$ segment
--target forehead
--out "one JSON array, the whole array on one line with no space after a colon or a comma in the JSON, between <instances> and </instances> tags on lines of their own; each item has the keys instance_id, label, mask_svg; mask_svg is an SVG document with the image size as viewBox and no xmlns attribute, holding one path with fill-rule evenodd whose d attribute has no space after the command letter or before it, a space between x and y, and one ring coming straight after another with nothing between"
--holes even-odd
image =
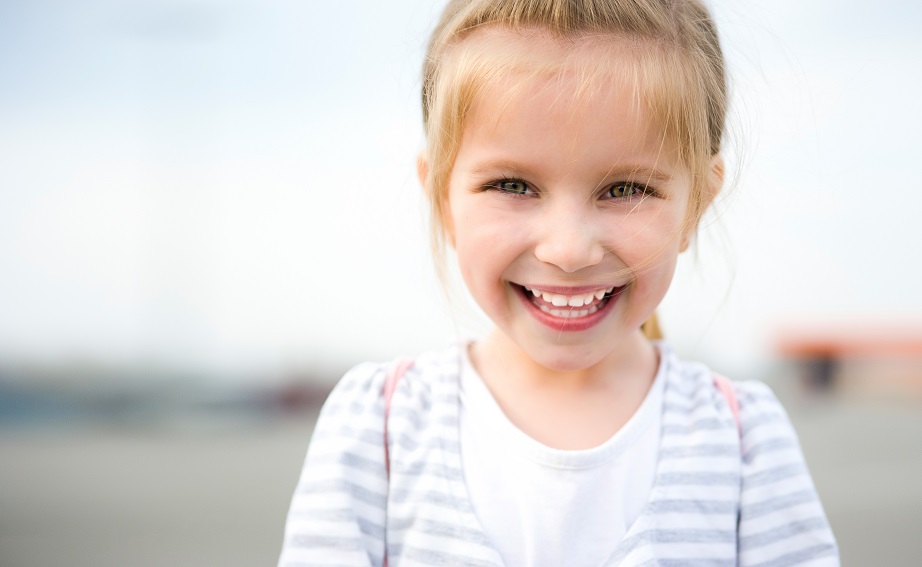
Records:
<instances>
[{"instance_id":1,"label":"forehead","mask_svg":"<svg viewBox=\"0 0 922 567\"><path fill-rule=\"evenodd\" d=\"M494 68L544 71L548 72L568 70L594 75L620 73L629 61L637 59L649 42L630 38L611 33L574 33L565 35L534 27L512 28L495 25L488 25L473 30L460 37L448 52L446 61L450 66L452 59L470 58Z\"/></svg>"},{"instance_id":2,"label":"forehead","mask_svg":"<svg viewBox=\"0 0 922 567\"><path fill-rule=\"evenodd\" d=\"M460 90L467 93L462 139L469 141L474 137L481 141L520 136L555 138L555 150L569 154L580 152L655 152L662 158L672 145L664 137L664 130L646 103L643 75L637 46L624 39L609 35L602 37L583 36L562 38L540 30L515 30L488 28L471 34L463 40L454 56Z\"/></svg>"}]
</instances>

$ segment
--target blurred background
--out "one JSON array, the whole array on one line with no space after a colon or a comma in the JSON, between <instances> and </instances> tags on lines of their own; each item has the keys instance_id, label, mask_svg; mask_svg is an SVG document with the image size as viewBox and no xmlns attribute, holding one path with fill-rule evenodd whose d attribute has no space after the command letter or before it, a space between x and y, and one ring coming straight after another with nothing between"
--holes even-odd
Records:
<instances>
[{"instance_id":1,"label":"blurred background","mask_svg":"<svg viewBox=\"0 0 922 567\"><path fill-rule=\"evenodd\" d=\"M431 266L422 198L413 167L423 141L418 96L423 46L443 2L426 0L316 2L235 0L0 0L0 566L91 565L273 565L280 549L284 519L320 402L344 370L364 360L385 360L443 346L483 331L483 319L462 299L449 309ZM922 552L922 336L921 107L922 6L897 0L752 1L711 1L730 66L734 104L727 150L732 182L703 227L695 250L685 254L661 312L666 335L679 352L737 379L765 379L785 402L797 429L847 565L917 565Z\"/></svg>"}]
</instances>

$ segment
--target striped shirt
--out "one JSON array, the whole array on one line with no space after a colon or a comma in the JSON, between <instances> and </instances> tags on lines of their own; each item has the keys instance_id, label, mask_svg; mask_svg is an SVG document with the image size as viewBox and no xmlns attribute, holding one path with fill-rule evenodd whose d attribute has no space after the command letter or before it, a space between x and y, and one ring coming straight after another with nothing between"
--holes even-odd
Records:
<instances>
[{"instance_id":1,"label":"striped shirt","mask_svg":"<svg viewBox=\"0 0 922 567\"><path fill-rule=\"evenodd\" d=\"M322 409L288 516L280 566L381 566L386 555L390 567L435 565L502 566L504 562L474 514L464 481L458 428L460 351L453 348L419 357L396 388L389 417L390 481L384 463L382 390L388 365L366 363L353 369L338 384ZM803 459L796 436L782 407L767 387L755 382L736 383L742 429L740 433L726 401L714 386L711 372L702 365L681 361L664 346L662 363L666 366L659 459L648 504L602 565L611 566L838 566L837 548Z\"/></svg>"}]
</instances>

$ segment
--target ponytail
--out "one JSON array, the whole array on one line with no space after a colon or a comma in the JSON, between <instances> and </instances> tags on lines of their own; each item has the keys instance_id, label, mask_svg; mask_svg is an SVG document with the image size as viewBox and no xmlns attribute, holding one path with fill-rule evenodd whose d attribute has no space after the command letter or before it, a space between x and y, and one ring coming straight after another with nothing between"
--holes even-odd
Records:
<instances>
[{"instance_id":1,"label":"ponytail","mask_svg":"<svg viewBox=\"0 0 922 567\"><path fill-rule=\"evenodd\" d=\"M664 338L664 336L655 312L641 325L641 331L648 340L660 340Z\"/></svg>"}]
</instances>

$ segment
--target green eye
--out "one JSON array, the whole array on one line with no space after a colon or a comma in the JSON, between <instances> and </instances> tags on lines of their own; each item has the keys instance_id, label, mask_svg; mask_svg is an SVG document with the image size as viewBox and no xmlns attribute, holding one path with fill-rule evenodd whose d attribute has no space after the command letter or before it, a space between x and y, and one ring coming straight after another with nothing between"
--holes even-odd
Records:
<instances>
[{"instance_id":1,"label":"green eye","mask_svg":"<svg viewBox=\"0 0 922 567\"><path fill-rule=\"evenodd\" d=\"M529 189L528 185L524 182L519 180L504 180L497 183L497 188L504 192L520 195L523 195L527 193Z\"/></svg>"},{"instance_id":2,"label":"green eye","mask_svg":"<svg viewBox=\"0 0 922 567\"><path fill-rule=\"evenodd\" d=\"M633 182L620 182L613 185L608 189L607 193L609 197L618 199L629 198L644 193L645 188L642 186Z\"/></svg>"}]
</instances>

